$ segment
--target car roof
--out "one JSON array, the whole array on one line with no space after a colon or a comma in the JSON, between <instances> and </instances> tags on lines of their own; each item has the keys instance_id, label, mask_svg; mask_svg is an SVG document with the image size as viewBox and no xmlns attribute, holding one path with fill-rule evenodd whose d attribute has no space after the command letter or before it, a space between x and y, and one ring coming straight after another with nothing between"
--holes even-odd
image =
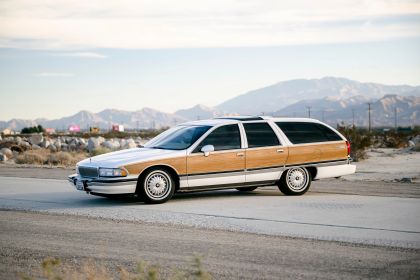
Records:
<instances>
[{"instance_id":1,"label":"car roof","mask_svg":"<svg viewBox=\"0 0 420 280\"><path fill-rule=\"evenodd\" d=\"M314 122L319 123L319 121L315 119L309 118L294 118L282 117L260 116L228 116L224 117L219 117L212 119L200 120L187 122L180 125L205 125L214 126L222 124L233 124L241 122L255 121L264 120L270 120L278 122Z\"/></svg>"}]
</instances>

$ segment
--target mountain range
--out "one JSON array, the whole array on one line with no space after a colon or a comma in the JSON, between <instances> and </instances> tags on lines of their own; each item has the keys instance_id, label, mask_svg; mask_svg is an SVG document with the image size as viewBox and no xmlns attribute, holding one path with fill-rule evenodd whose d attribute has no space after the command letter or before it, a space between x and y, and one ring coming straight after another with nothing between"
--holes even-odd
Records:
<instances>
[{"instance_id":1,"label":"mountain range","mask_svg":"<svg viewBox=\"0 0 420 280\"><path fill-rule=\"evenodd\" d=\"M202 105L197 105L191 108L179 110L174 113L166 113L150 108L145 108L135 111L127 111L112 109L107 109L97 113L86 111L81 111L74 115L53 120L41 119L30 120L14 119L7 121L0 121L0 128L9 128L15 130L20 130L24 127L39 125L64 130L69 126L75 124L79 125L82 129L86 129L90 126L96 126L104 129L109 128L114 123L122 124L129 129L152 128L159 128L173 125L190 120L204 119L227 115L269 115L295 117L313 117L324 121L332 125L343 122L349 124L354 121L356 125L367 126L367 103L371 103L372 125L377 126L393 126L396 112L398 125L420 125L420 86L415 87L404 85L385 85L374 83L364 83L343 78L326 77L319 79L298 79L281 82L270 86L248 92L226 101L215 107L209 107Z\"/></svg>"}]
</instances>

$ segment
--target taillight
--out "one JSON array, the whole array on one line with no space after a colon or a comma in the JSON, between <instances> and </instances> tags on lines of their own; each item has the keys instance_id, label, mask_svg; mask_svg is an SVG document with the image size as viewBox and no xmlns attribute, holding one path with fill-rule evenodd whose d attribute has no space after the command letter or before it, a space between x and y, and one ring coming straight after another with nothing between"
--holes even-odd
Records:
<instances>
[{"instance_id":1,"label":"taillight","mask_svg":"<svg viewBox=\"0 0 420 280\"><path fill-rule=\"evenodd\" d=\"M351 151L351 146L349 141L346 141L347 148L347 152L348 156L350 155Z\"/></svg>"}]
</instances>

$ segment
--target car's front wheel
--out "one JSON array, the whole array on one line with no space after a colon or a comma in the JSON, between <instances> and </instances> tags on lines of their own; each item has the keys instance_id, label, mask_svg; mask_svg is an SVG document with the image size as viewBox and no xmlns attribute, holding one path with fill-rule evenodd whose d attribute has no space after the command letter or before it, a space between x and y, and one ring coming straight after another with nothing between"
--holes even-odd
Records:
<instances>
[{"instance_id":1,"label":"car's front wheel","mask_svg":"<svg viewBox=\"0 0 420 280\"><path fill-rule=\"evenodd\" d=\"M175 189L175 183L170 173L163 169L156 168L148 171L143 175L139 178L139 182L137 188L137 192L142 200L146 203L156 204L165 202L169 200L173 196Z\"/></svg>"},{"instance_id":2,"label":"car's front wheel","mask_svg":"<svg viewBox=\"0 0 420 280\"><path fill-rule=\"evenodd\" d=\"M287 195L301 195L308 191L312 181L311 174L306 168L302 167L296 167L288 169L284 172L281 178L278 186L281 192Z\"/></svg>"}]
</instances>

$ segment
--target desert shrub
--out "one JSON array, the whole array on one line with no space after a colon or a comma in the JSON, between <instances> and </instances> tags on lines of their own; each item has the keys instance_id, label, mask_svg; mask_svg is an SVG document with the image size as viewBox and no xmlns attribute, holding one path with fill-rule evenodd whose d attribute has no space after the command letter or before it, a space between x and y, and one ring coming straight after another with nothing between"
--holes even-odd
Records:
<instances>
[{"instance_id":1,"label":"desert shrub","mask_svg":"<svg viewBox=\"0 0 420 280\"><path fill-rule=\"evenodd\" d=\"M40 150L35 150L37 151L27 151L22 154L18 155L15 160L16 164L30 164L41 165L47 162L47 160L48 152Z\"/></svg>"},{"instance_id":2,"label":"desert shrub","mask_svg":"<svg viewBox=\"0 0 420 280\"><path fill-rule=\"evenodd\" d=\"M111 152L111 150L107 148L103 147L101 147L94 149L91 153L90 155L93 156L95 156Z\"/></svg>"},{"instance_id":3,"label":"desert shrub","mask_svg":"<svg viewBox=\"0 0 420 280\"><path fill-rule=\"evenodd\" d=\"M347 138L351 145L351 152L350 156L352 157L354 161L359 161L366 158L367 154L366 150L372 145L372 138L371 134L367 131L363 129L359 129L354 126L352 127L339 127L339 131Z\"/></svg>"},{"instance_id":4,"label":"desert shrub","mask_svg":"<svg viewBox=\"0 0 420 280\"><path fill-rule=\"evenodd\" d=\"M381 147L388 148L403 148L407 146L408 144L408 138L404 133L393 131L387 131L380 135L382 139L381 143Z\"/></svg>"}]
</instances>

